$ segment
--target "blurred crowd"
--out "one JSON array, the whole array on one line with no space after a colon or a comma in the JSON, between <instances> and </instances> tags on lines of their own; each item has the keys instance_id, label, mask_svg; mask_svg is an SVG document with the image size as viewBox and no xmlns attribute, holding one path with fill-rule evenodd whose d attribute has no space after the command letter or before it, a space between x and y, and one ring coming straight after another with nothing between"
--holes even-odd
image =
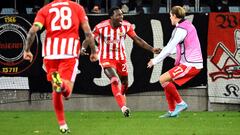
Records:
<instances>
[{"instance_id":1,"label":"blurred crowd","mask_svg":"<svg viewBox=\"0 0 240 135\"><path fill-rule=\"evenodd\" d=\"M88 13L92 13L96 14L105 13L112 7L118 6L121 7L121 8L124 13L128 13L131 11L141 14L141 13L145 13L144 11L144 7L149 7L150 11L148 12L154 14L159 12L159 8L162 7L166 7L167 3L168 0L72 0L78 2L85 7L86 12ZM17 13L23 14L27 14L26 8L30 8L32 9L32 13L36 13L42 6L52 1L53 0L7 0L9 1L5 1L0 4L0 12L1 14L1 9L6 7L8 8L12 7L12 8L16 9ZM229 10L229 6L239 6L240 8L240 0L198 0L200 1L200 5L208 6L209 7L211 12L228 12ZM184 7L187 11L190 11L190 7L194 7L195 3L195 0L171 0L171 6L180 5Z\"/></svg>"},{"instance_id":2,"label":"blurred crowd","mask_svg":"<svg viewBox=\"0 0 240 135\"><path fill-rule=\"evenodd\" d=\"M138 13L144 13L143 7L150 7L150 13L152 14L159 13L159 8L162 7L166 7L167 3L168 0L81 0L79 4L83 5L88 13L103 13L106 11L106 7L110 8L116 6L122 7L121 8L124 13L128 13L130 11L135 10L137 14ZM204 5L209 7L211 12L229 12L229 6L239 6L240 8L240 0L199 0L200 4L200 5ZM187 11L190 11L190 6L194 7L195 3L196 0L171 0L171 6L179 5L184 7ZM101 9L105 8L104 9L104 10Z\"/></svg>"}]
</instances>

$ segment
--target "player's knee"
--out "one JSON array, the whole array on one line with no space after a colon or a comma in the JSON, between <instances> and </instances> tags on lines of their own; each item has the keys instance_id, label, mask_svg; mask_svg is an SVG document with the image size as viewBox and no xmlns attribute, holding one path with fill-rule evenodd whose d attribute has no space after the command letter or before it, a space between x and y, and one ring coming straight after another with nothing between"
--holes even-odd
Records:
<instances>
[{"instance_id":1,"label":"player's knee","mask_svg":"<svg viewBox=\"0 0 240 135\"><path fill-rule=\"evenodd\" d=\"M161 85L163 88L167 86L169 83L169 82L164 79L164 78L160 76L160 77L159 81Z\"/></svg>"},{"instance_id":2,"label":"player's knee","mask_svg":"<svg viewBox=\"0 0 240 135\"><path fill-rule=\"evenodd\" d=\"M165 82L160 85L164 88L169 84L169 83L170 82Z\"/></svg>"},{"instance_id":3,"label":"player's knee","mask_svg":"<svg viewBox=\"0 0 240 135\"><path fill-rule=\"evenodd\" d=\"M119 79L118 78L114 76L114 77L111 78L111 83L114 84L118 85L119 81Z\"/></svg>"},{"instance_id":4,"label":"player's knee","mask_svg":"<svg viewBox=\"0 0 240 135\"><path fill-rule=\"evenodd\" d=\"M160 75L159 81L162 86L165 82L164 78L161 76Z\"/></svg>"}]
</instances>

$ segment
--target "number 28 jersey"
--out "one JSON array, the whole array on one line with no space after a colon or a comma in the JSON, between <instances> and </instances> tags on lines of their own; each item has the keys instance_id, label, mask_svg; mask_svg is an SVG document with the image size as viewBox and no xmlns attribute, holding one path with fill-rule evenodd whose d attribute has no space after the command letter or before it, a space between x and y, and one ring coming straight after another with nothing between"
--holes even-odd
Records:
<instances>
[{"instance_id":1,"label":"number 28 jersey","mask_svg":"<svg viewBox=\"0 0 240 135\"><path fill-rule=\"evenodd\" d=\"M79 49L80 51L79 32L79 28L80 24L86 21L88 21L88 19L85 12L83 7L80 5L74 2L67 0L54 0L54 1L48 4L39 10L36 17L34 21L34 25L37 25L41 27L44 26L46 30L46 35L45 40L42 46L42 56L48 59L60 59L65 58L78 57Z\"/></svg>"}]
</instances>

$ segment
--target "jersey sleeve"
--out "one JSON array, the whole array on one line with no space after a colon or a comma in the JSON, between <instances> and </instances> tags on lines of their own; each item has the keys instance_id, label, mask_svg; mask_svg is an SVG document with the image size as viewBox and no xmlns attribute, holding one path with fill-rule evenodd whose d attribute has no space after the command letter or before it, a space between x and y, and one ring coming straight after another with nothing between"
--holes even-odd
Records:
<instances>
[{"instance_id":1,"label":"jersey sleeve","mask_svg":"<svg viewBox=\"0 0 240 135\"><path fill-rule=\"evenodd\" d=\"M100 33L98 27L96 25L93 30L93 35L95 39L99 36Z\"/></svg>"},{"instance_id":2,"label":"jersey sleeve","mask_svg":"<svg viewBox=\"0 0 240 135\"><path fill-rule=\"evenodd\" d=\"M80 23L88 21L88 18L84 9L80 4L79 6L79 10L78 15L80 22Z\"/></svg>"},{"instance_id":3,"label":"jersey sleeve","mask_svg":"<svg viewBox=\"0 0 240 135\"><path fill-rule=\"evenodd\" d=\"M134 30L133 25L129 23L129 27L128 25L129 29L127 32L127 35L132 38L135 36L136 36L136 32Z\"/></svg>"},{"instance_id":4,"label":"jersey sleeve","mask_svg":"<svg viewBox=\"0 0 240 135\"><path fill-rule=\"evenodd\" d=\"M37 13L36 18L35 16L34 23L32 24L37 25L41 30L44 24L45 24L46 12L46 8L44 8L40 9Z\"/></svg>"}]
</instances>

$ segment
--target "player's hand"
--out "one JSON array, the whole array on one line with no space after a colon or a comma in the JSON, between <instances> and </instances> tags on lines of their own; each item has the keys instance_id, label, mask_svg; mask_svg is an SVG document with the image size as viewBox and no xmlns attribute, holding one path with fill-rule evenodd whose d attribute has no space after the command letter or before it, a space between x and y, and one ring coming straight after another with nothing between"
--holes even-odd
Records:
<instances>
[{"instance_id":1,"label":"player's hand","mask_svg":"<svg viewBox=\"0 0 240 135\"><path fill-rule=\"evenodd\" d=\"M154 67L153 66L153 64L152 59L148 62L147 67L148 68Z\"/></svg>"},{"instance_id":2,"label":"player's hand","mask_svg":"<svg viewBox=\"0 0 240 135\"><path fill-rule=\"evenodd\" d=\"M29 51L24 51L23 55L23 59L26 60L30 61L31 63L33 59L33 54Z\"/></svg>"},{"instance_id":3,"label":"player's hand","mask_svg":"<svg viewBox=\"0 0 240 135\"><path fill-rule=\"evenodd\" d=\"M158 48L153 48L152 51L154 54L159 54L160 53L162 49Z\"/></svg>"},{"instance_id":4,"label":"player's hand","mask_svg":"<svg viewBox=\"0 0 240 135\"><path fill-rule=\"evenodd\" d=\"M96 53L91 53L90 57L90 61L93 62L97 61L98 59L98 54Z\"/></svg>"},{"instance_id":5,"label":"player's hand","mask_svg":"<svg viewBox=\"0 0 240 135\"><path fill-rule=\"evenodd\" d=\"M80 55L88 55L90 54L86 52L86 48L81 48L80 53Z\"/></svg>"}]
</instances>

